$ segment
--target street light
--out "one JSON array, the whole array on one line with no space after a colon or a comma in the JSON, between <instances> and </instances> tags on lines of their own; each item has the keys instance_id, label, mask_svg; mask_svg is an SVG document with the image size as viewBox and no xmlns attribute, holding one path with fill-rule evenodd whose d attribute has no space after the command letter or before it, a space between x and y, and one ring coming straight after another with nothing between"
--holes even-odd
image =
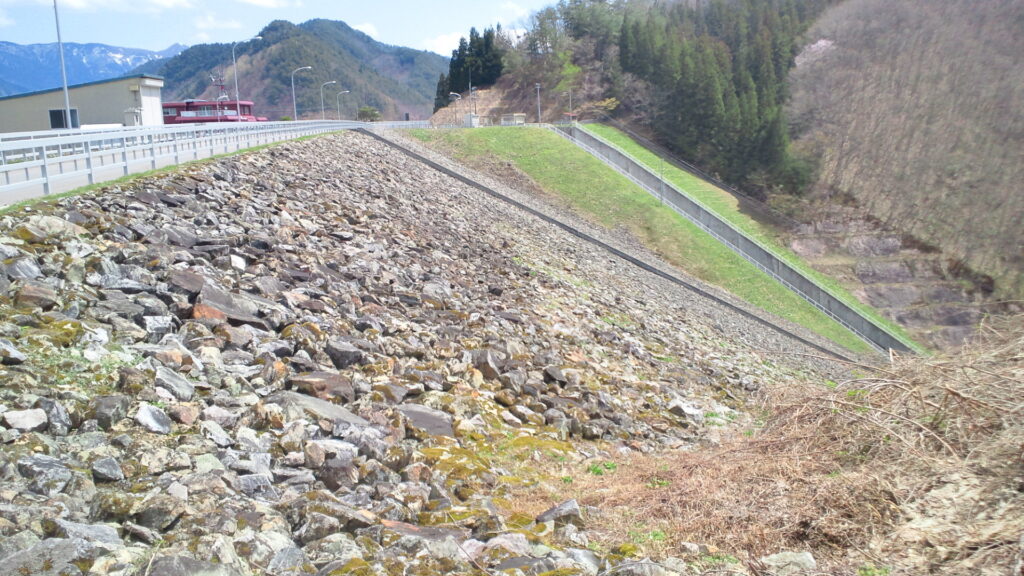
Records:
<instances>
[{"instance_id":1,"label":"street light","mask_svg":"<svg viewBox=\"0 0 1024 576\"><path fill-rule=\"evenodd\" d=\"M71 110L64 55L63 46L61 36L57 0L54 0L53 4L54 6L55 20L58 42L61 72L65 106L65 115L63 128L68 129L73 128L71 116Z\"/></svg>"},{"instance_id":2,"label":"street light","mask_svg":"<svg viewBox=\"0 0 1024 576\"><path fill-rule=\"evenodd\" d=\"M459 103L462 98L461 94L452 92L449 93L449 100L454 99L456 103L456 125L458 125L459 117Z\"/></svg>"},{"instance_id":3,"label":"street light","mask_svg":"<svg viewBox=\"0 0 1024 576\"><path fill-rule=\"evenodd\" d=\"M320 89L321 95L321 104L322 120L325 120L324 94L323 89L328 85L337 84L337 81L329 81L322 84Z\"/></svg>"},{"instance_id":4,"label":"street light","mask_svg":"<svg viewBox=\"0 0 1024 576\"><path fill-rule=\"evenodd\" d=\"M336 96L338 112L338 121L342 120L340 101L340 96L343 94L347 94L351 92L348 90L344 90L339 92L338 92Z\"/></svg>"},{"instance_id":5,"label":"street light","mask_svg":"<svg viewBox=\"0 0 1024 576\"><path fill-rule=\"evenodd\" d=\"M291 76L291 87L293 103L293 120L298 120L297 105L295 95L294 75L298 72L304 70L312 70L312 66L305 66L296 69L292 71Z\"/></svg>"},{"instance_id":6,"label":"street light","mask_svg":"<svg viewBox=\"0 0 1024 576\"><path fill-rule=\"evenodd\" d=\"M235 47L238 42L232 42L232 61L234 80L236 108L236 118L240 119L241 109L239 102L240 98L238 84L238 76L235 52ZM262 40L262 36L255 36L249 40Z\"/></svg>"}]
</instances>

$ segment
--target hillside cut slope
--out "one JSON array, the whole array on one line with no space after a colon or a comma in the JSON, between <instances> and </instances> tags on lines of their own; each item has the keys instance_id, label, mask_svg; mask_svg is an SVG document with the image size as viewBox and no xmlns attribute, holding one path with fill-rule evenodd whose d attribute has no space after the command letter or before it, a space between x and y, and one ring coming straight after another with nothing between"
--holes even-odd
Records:
<instances>
[{"instance_id":1,"label":"hillside cut slope","mask_svg":"<svg viewBox=\"0 0 1024 576\"><path fill-rule=\"evenodd\" d=\"M969 277L978 292L994 292L995 298L1019 300L1024 292L1024 199L1020 183L1024 177L1024 75L1022 71L1024 4L1014 0L848 0L827 11L809 32L810 48L804 51L792 76L792 117L797 133L796 145L815 155L821 168L816 193L827 198L851 198L869 218L940 249L949 269L968 269L993 281Z\"/></svg>"},{"instance_id":2,"label":"hillside cut slope","mask_svg":"<svg viewBox=\"0 0 1024 576\"><path fill-rule=\"evenodd\" d=\"M624 453L698 446L751 419L736 408L768 382L819 381L835 367L795 355L767 356L765 351L799 352L794 344L615 259L598 249L419 164L368 137L349 133L282 145L79 197L30 208L0 218L0 443L0 561L13 574L402 574L475 573L487 569L592 574L638 561L609 542L589 548L589 529L614 518L538 491L527 505L504 497L564 470L610 470Z\"/></svg>"}]
</instances>

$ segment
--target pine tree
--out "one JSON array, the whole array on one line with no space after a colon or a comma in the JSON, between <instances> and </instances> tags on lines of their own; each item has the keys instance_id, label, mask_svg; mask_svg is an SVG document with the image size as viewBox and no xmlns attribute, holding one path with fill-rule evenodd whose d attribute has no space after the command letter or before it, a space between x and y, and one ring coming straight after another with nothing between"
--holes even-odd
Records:
<instances>
[{"instance_id":1,"label":"pine tree","mask_svg":"<svg viewBox=\"0 0 1024 576\"><path fill-rule=\"evenodd\" d=\"M449 86L448 77L443 73L441 73L437 84L433 111L436 112L440 109L446 107L449 103L450 100L449 95L451 91Z\"/></svg>"}]
</instances>

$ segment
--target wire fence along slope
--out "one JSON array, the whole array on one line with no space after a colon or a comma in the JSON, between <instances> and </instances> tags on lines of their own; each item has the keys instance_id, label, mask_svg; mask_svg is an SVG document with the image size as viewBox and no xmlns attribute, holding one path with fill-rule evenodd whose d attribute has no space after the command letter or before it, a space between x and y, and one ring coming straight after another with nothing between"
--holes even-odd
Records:
<instances>
[{"instance_id":1,"label":"wire fence along slope","mask_svg":"<svg viewBox=\"0 0 1024 576\"><path fill-rule=\"evenodd\" d=\"M641 163L617 146L598 136L575 126L549 126L551 130L574 143L638 185L795 293L872 345L882 350L913 351L912 346L846 303L831 291L789 264L772 250L721 218L697 200Z\"/></svg>"}]
</instances>

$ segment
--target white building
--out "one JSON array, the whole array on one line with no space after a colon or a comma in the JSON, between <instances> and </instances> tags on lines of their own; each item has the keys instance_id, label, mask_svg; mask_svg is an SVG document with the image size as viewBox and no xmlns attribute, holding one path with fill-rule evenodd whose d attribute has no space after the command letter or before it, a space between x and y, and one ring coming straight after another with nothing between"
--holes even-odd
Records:
<instances>
[{"instance_id":1,"label":"white building","mask_svg":"<svg viewBox=\"0 0 1024 576\"><path fill-rule=\"evenodd\" d=\"M72 127L85 127L107 125L138 126L163 125L161 90L164 84L163 77L142 74L69 86ZM63 88L45 90L0 98L0 133L45 130L64 127L65 105Z\"/></svg>"}]
</instances>

